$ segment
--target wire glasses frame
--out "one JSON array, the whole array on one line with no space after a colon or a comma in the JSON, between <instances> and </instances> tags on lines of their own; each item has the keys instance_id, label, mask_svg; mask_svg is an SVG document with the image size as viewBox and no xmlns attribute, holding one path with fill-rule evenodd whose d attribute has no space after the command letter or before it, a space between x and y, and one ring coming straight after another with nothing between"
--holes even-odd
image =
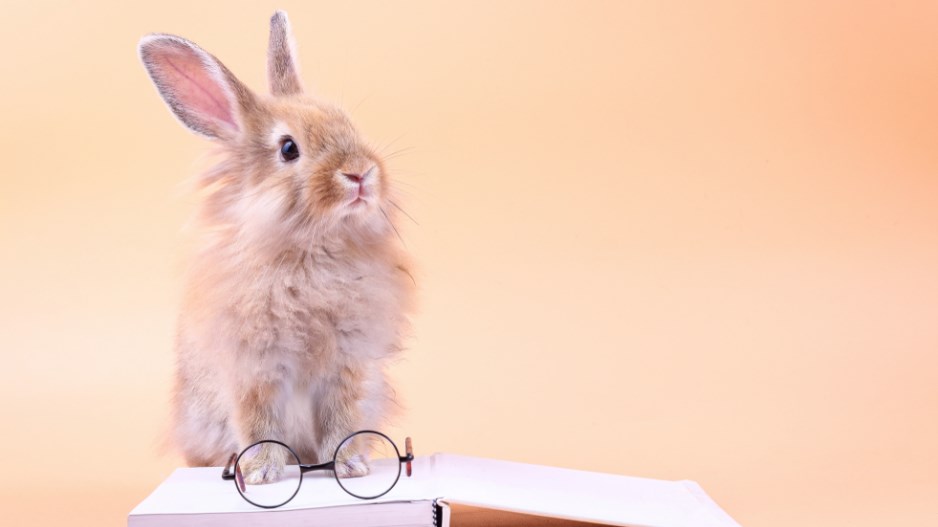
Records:
<instances>
[{"instance_id":1,"label":"wire glasses frame","mask_svg":"<svg viewBox=\"0 0 938 527\"><path fill-rule=\"evenodd\" d=\"M406 468L405 472L408 478L412 476L412 462L414 458L411 437L405 438L405 455L402 456L397 446L386 434L372 430L361 430L350 435L340 442L331 461L319 464L302 464L299 457L293 449L285 443L275 440L262 440L248 446L238 454L232 453L222 473L222 479L234 481L236 489L243 499L255 506L267 509L277 508L291 501L298 493L302 484L303 474L315 471L332 471L337 483L345 492L354 497L365 500L376 499L390 492L400 479L402 465ZM246 496L247 488L241 468L242 458L255 448L265 444L285 449L295 460L295 471L298 476L298 481L295 490L284 500L274 504L260 503ZM382 486L373 493L363 494L355 492L347 485L352 479L341 478L335 470L339 460L339 455L344 446L357 439L369 439L376 440L389 447L387 453L390 457L392 450L396 460L392 461L396 469L393 480L387 487ZM287 465L294 464L287 461Z\"/></svg>"}]
</instances>

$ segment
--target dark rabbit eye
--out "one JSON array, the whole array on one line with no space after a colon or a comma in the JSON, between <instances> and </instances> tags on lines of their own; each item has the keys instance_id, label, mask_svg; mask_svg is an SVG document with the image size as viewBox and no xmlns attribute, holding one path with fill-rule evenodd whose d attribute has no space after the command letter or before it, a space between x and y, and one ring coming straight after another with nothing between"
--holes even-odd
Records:
<instances>
[{"instance_id":1,"label":"dark rabbit eye","mask_svg":"<svg viewBox=\"0 0 938 527\"><path fill-rule=\"evenodd\" d=\"M291 137L283 137L281 141L280 151L282 159L285 161L292 161L298 158L300 154L297 146Z\"/></svg>"}]
</instances>

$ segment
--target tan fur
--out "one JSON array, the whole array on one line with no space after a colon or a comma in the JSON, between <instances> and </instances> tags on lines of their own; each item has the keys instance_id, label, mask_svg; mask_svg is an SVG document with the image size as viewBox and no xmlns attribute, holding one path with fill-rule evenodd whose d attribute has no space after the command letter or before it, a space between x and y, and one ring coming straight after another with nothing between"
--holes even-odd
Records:
<instances>
[{"instance_id":1,"label":"tan fur","mask_svg":"<svg viewBox=\"0 0 938 527\"><path fill-rule=\"evenodd\" d=\"M219 88L198 78L209 95L198 100L222 101L238 117L236 133L197 107L174 110L186 126L220 140L223 161L198 180L201 201L196 221L199 244L188 275L176 341L177 363L174 402L174 441L190 465L223 465L229 455L260 439L278 439L292 446L306 463L330 459L339 442L356 429L379 428L394 408L393 393L384 372L389 360L401 349L414 290L409 263L398 242L389 177L379 156L364 142L341 110L302 94L256 95L232 78ZM174 77L168 81L159 75L164 67L161 46L191 46L170 57L188 69L205 63L225 83L230 72L194 45L175 36L169 44L154 36L141 43L141 56L167 102L176 92L193 88ZM272 43L279 47L274 55L292 66L269 69L283 75L295 75L282 27L275 27L278 14L272 22ZM342 173L363 175L372 167L371 177L363 185L366 204L349 205L356 192ZM284 163L279 152L281 134L291 136L299 147L300 158ZM273 78L270 84L283 93L299 89L298 80ZM260 459L266 474L278 475L276 459Z\"/></svg>"},{"instance_id":2,"label":"tan fur","mask_svg":"<svg viewBox=\"0 0 938 527\"><path fill-rule=\"evenodd\" d=\"M293 58L295 54L293 41L289 23L285 13L277 11L271 19L270 36L268 51L268 75L269 89L273 95L292 95L302 92L301 83L298 76L296 65Z\"/></svg>"}]
</instances>

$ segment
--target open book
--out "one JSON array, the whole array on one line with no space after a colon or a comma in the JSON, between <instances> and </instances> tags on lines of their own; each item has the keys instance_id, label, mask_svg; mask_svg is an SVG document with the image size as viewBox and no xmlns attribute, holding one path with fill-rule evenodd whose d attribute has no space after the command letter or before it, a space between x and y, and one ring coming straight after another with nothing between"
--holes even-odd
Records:
<instances>
[{"instance_id":1,"label":"open book","mask_svg":"<svg viewBox=\"0 0 938 527\"><path fill-rule=\"evenodd\" d=\"M363 501L346 494L329 474L319 472L304 476L301 488L294 499L282 507L270 510L255 507L241 498L232 482L221 479L222 468L182 468L177 470L129 514L127 527L236 527L240 525L276 525L280 527L296 527L313 525L445 527L449 525L449 504L458 504L542 516L633 527L740 527L737 523L713 502L697 484L691 481L667 481L589 472L446 454L417 457L414 463L412 477L403 476L389 493L375 500Z\"/></svg>"}]
</instances>

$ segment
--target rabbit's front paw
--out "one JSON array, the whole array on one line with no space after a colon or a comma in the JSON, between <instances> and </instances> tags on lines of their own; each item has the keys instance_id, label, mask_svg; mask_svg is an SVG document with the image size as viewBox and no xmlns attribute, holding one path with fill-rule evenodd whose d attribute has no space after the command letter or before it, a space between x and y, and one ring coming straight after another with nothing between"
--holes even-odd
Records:
<instances>
[{"instance_id":1,"label":"rabbit's front paw","mask_svg":"<svg viewBox=\"0 0 938 527\"><path fill-rule=\"evenodd\" d=\"M275 445L260 445L256 454L252 456L248 457L248 455L243 456L238 466L246 483L251 485L272 483L278 481L282 478L285 464L285 460L280 448Z\"/></svg>"},{"instance_id":2,"label":"rabbit's front paw","mask_svg":"<svg viewBox=\"0 0 938 527\"><path fill-rule=\"evenodd\" d=\"M347 458L338 460L336 465L335 472L339 478L344 478L359 477L367 475L369 472L369 467L367 461L364 456L357 454Z\"/></svg>"}]
</instances>

